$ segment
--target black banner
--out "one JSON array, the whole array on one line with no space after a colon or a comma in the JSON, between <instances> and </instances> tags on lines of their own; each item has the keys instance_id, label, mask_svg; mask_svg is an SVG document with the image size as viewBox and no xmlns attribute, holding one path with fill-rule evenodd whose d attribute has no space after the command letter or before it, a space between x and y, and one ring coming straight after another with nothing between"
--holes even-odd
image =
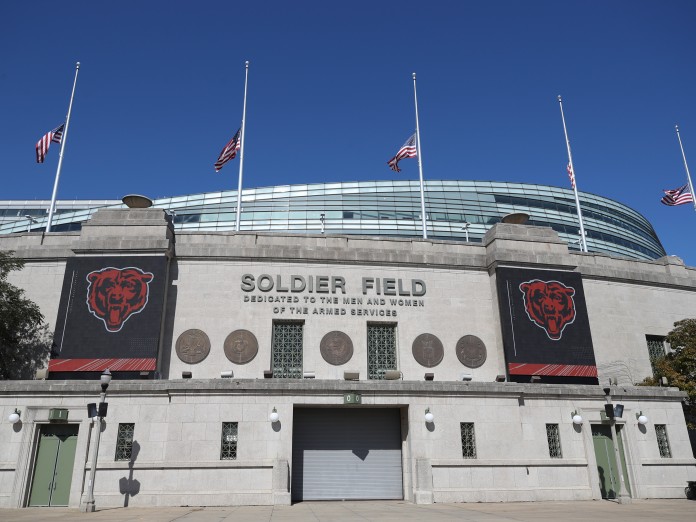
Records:
<instances>
[{"instance_id":1,"label":"black banner","mask_svg":"<svg viewBox=\"0 0 696 522\"><path fill-rule=\"evenodd\" d=\"M137 256L115 257L89 257L69 258L67 262L54 338L55 352L49 367L52 372L99 371L106 369L121 371L154 370L157 356L161 322L164 305L167 259L163 256Z\"/></svg>"},{"instance_id":2,"label":"black banner","mask_svg":"<svg viewBox=\"0 0 696 522\"><path fill-rule=\"evenodd\" d=\"M563 378L569 378L566 382L578 382L578 378L586 378L596 383L597 371L581 275L574 272L512 268L497 268L496 273L505 357L510 377L539 375L553 377L541 379L550 382L563 382Z\"/></svg>"}]
</instances>

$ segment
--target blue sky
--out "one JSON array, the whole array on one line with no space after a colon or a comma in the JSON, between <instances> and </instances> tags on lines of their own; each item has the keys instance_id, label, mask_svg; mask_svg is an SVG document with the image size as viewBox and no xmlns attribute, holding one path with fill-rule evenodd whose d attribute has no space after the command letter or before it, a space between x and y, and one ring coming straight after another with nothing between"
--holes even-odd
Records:
<instances>
[{"instance_id":1,"label":"blue sky","mask_svg":"<svg viewBox=\"0 0 696 522\"><path fill-rule=\"evenodd\" d=\"M689 205L669 209L659 203L662 189L683 185L686 177L674 129L679 123L687 157L696 173L696 70L694 66L696 3L690 0L650 1L355 1L348 3L302 0L257 2L5 2L0 15L0 106L4 121L0 134L2 199L50 199L58 156L55 144L43 165L35 164L34 143L65 118L77 60L81 65L58 199L116 199L134 191L154 198L237 188L237 160L215 175L212 164L241 121L245 59L250 61L244 179L246 187L310 182L418 178L416 161L404 160L402 174L392 173L385 164L415 128L411 72L417 72L424 174L427 179L466 179L528 182L568 187L566 150L556 95L562 94L579 189L619 200L644 214L653 224L667 251L696 267L696 241L691 240L696 213Z\"/></svg>"}]
</instances>

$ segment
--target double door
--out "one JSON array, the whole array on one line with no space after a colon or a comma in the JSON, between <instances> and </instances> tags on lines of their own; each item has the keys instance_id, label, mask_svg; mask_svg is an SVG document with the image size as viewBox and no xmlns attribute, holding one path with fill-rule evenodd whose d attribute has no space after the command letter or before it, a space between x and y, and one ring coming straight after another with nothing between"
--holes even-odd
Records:
<instances>
[{"instance_id":1,"label":"double door","mask_svg":"<svg viewBox=\"0 0 696 522\"><path fill-rule=\"evenodd\" d=\"M593 441L599 477L599 485L603 499L612 499L617 498L620 488L620 477L615 456L614 442L611 435L611 429L609 425L592 425L592 431ZM619 451L626 492L630 496L630 484L629 484L623 444L621 433L621 426L617 426L617 435L619 446Z\"/></svg>"},{"instance_id":2,"label":"double door","mask_svg":"<svg viewBox=\"0 0 696 522\"><path fill-rule=\"evenodd\" d=\"M78 425L43 425L40 429L38 447L29 501L29 506L67 506L69 502L70 489L73 471L78 431Z\"/></svg>"}]
</instances>

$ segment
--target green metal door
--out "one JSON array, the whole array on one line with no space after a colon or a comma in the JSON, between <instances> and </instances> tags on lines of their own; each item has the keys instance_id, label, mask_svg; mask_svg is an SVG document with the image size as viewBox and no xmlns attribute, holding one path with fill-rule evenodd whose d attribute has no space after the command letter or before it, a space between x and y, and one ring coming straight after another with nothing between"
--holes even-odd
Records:
<instances>
[{"instance_id":1,"label":"green metal door","mask_svg":"<svg viewBox=\"0 0 696 522\"><path fill-rule=\"evenodd\" d=\"M606 425L592 425L592 433L599 478L599 482L602 498L609 499L617 498L619 490L619 476L616 462L614 446L612 439L610 426ZM622 440L619 433L619 448L625 486L628 494L630 495L630 486L628 479Z\"/></svg>"},{"instance_id":2,"label":"green metal door","mask_svg":"<svg viewBox=\"0 0 696 522\"><path fill-rule=\"evenodd\" d=\"M68 506L77 440L78 425L42 425L40 431L38 448L29 502L30 506Z\"/></svg>"}]
</instances>

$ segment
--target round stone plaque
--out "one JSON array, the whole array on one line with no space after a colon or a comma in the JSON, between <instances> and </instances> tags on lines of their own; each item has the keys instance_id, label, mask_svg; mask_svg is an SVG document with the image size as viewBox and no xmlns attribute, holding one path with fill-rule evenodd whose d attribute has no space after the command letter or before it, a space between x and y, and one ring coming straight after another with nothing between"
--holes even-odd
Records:
<instances>
[{"instance_id":1,"label":"round stone plaque","mask_svg":"<svg viewBox=\"0 0 696 522\"><path fill-rule=\"evenodd\" d=\"M238 364L245 364L252 361L258 352L258 342L255 336L249 330L237 330L228 335L224 342L224 351L227 358L232 362Z\"/></svg>"},{"instance_id":2,"label":"round stone plaque","mask_svg":"<svg viewBox=\"0 0 696 522\"><path fill-rule=\"evenodd\" d=\"M481 339L473 335L465 335L457 342L456 349L456 353L459 360L464 366L474 369L483 365L487 357L487 351L485 345Z\"/></svg>"},{"instance_id":3,"label":"round stone plaque","mask_svg":"<svg viewBox=\"0 0 696 522\"><path fill-rule=\"evenodd\" d=\"M333 331L326 334L322 339L320 343L320 351L324 360L330 364L338 366L347 363L351 358L353 354L353 345L349 336L343 332L339 331Z\"/></svg>"},{"instance_id":4,"label":"round stone plaque","mask_svg":"<svg viewBox=\"0 0 696 522\"><path fill-rule=\"evenodd\" d=\"M211 345L209 338L203 331L196 329L189 329L181 334L176 341L175 347L177 355L181 361L190 364L197 364L204 360L208 355L210 351Z\"/></svg>"},{"instance_id":5,"label":"round stone plaque","mask_svg":"<svg viewBox=\"0 0 696 522\"><path fill-rule=\"evenodd\" d=\"M441 362L444 356L444 350L441 341L435 336L429 333L425 333L418 336L414 341L412 347L412 352L416 361L423 366L428 368L436 366Z\"/></svg>"}]
</instances>

